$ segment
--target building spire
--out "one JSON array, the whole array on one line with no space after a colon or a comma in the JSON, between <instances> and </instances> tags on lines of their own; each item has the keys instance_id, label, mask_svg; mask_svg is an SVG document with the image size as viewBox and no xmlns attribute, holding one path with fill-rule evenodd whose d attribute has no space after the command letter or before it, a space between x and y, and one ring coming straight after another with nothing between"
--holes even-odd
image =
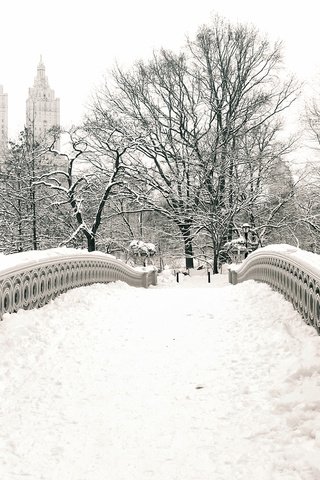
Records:
<instances>
[{"instance_id":1,"label":"building spire","mask_svg":"<svg viewBox=\"0 0 320 480\"><path fill-rule=\"evenodd\" d=\"M37 74L35 78L33 87L29 88L29 94L26 105L26 126L34 131L35 138L38 142L52 126L60 126L60 106L59 99L56 99L54 91L50 87L45 72L45 68L41 54L37 69Z\"/></svg>"},{"instance_id":2,"label":"building spire","mask_svg":"<svg viewBox=\"0 0 320 480\"><path fill-rule=\"evenodd\" d=\"M40 76L43 77L44 77L45 67L43 62L42 55L40 55L40 59L37 69L39 73L41 72Z\"/></svg>"}]
</instances>

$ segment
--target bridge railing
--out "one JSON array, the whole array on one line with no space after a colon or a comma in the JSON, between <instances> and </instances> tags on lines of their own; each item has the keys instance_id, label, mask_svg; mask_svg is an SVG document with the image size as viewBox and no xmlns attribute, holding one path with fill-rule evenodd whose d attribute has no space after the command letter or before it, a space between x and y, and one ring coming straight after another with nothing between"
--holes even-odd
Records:
<instances>
[{"instance_id":1,"label":"bridge railing","mask_svg":"<svg viewBox=\"0 0 320 480\"><path fill-rule=\"evenodd\" d=\"M157 275L155 269L135 269L109 255L97 252L76 251L72 249L65 249L62 255L58 249L41 252L33 252L31 259L25 260L23 254L18 254L0 257L0 320L4 313L16 312L20 309L30 309L43 306L58 295L74 288L99 283L107 283L119 280L133 286L146 288L157 283Z\"/></svg>"},{"instance_id":2,"label":"bridge railing","mask_svg":"<svg viewBox=\"0 0 320 480\"><path fill-rule=\"evenodd\" d=\"M230 267L229 272L229 283L236 284L251 279L269 284L275 290L282 294L286 299L292 303L294 307L302 316L306 323L314 327L320 335L320 256L304 251L288 245L275 245L259 249L249 255L242 264Z\"/></svg>"}]
</instances>

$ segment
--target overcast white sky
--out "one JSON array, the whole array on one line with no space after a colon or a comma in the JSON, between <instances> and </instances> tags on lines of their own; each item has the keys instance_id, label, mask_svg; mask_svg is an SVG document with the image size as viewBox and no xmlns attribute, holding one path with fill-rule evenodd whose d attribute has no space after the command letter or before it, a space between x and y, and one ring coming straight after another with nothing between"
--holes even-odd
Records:
<instances>
[{"instance_id":1,"label":"overcast white sky","mask_svg":"<svg viewBox=\"0 0 320 480\"><path fill-rule=\"evenodd\" d=\"M282 39L285 44L288 68L304 80L315 79L320 70L320 44L318 0L291 1L285 0L269 0L264 2L257 0L132 0L113 1L104 0L53 0L2 0L0 10L1 21L0 34L0 81L9 97L9 136L13 137L23 128L25 117L25 103L28 93L28 88L32 86L40 56L42 54L50 84L61 101L61 124L66 127L79 122L86 102L95 87L102 81L104 73L114 65L115 59L121 64L130 64L142 57L147 58L153 50L163 46L177 50L182 45L187 34L192 35L202 23L208 23L213 15L218 13L231 20L251 23L274 39Z\"/></svg>"}]
</instances>

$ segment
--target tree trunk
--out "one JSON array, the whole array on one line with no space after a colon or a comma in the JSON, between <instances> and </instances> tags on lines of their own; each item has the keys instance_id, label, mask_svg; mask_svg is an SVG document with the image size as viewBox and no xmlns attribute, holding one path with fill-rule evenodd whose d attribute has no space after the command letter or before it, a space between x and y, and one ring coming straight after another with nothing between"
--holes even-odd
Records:
<instances>
[{"instance_id":1,"label":"tree trunk","mask_svg":"<svg viewBox=\"0 0 320 480\"><path fill-rule=\"evenodd\" d=\"M22 210L21 201L22 200L18 199L17 209L18 217L17 222L18 220L18 233L17 246L17 250L18 252L22 252L23 250L23 240L22 221ZM18 191L20 192L20 185Z\"/></svg>"},{"instance_id":2,"label":"tree trunk","mask_svg":"<svg viewBox=\"0 0 320 480\"><path fill-rule=\"evenodd\" d=\"M95 237L91 236L88 235L87 238L87 242L88 252L91 252L96 250L96 248Z\"/></svg>"},{"instance_id":3,"label":"tree trunk","mask_svg":"<svg viewBox=\"0 0 320 480\"><path fill-rule=\"evenodd\" d=\"M38 248L37 229L36 207L35 203L35 199L33 199L32 212L32 236L33 250L37 250Z\"/></svg>"},{"instance_id":4,"label":"tree trunk","mask_svg":"<svg viewBox=\"0 0 320 480\"><path fill-rule=\"evenodd\" d=\"M219 272L219 261L218 263L219 253L215 250L214 249L213 266L213 274L218 274Z\"/></svg>"},{"instance_id":5,"label":"tree trunk","mask_svg":"<svg viewBox=\"0 0 320 480\"><path fill-rule=\"evenodd\" d=\"M194 268L193 247L192 242L191 227L191 223L186 223L182 224L179 224L179 228L182 234L183 239L184 243L184 249L186 265L186 269Z\"/></svg>"}]
</instances>

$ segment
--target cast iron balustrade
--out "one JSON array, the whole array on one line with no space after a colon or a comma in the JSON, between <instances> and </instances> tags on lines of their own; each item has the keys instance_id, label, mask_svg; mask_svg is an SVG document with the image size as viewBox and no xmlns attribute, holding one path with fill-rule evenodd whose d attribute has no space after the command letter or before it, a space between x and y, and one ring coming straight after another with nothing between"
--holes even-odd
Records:
<instances>
[{"instance_id":1,"label":"cast iron balustrade","mask_svg":"<svg viewBox=\"0 0 320 480\"><path fill-rule=\"evenodd\" d=\"M5 312L11 313L23 309L29 309L41 307L60 294L70 289L97 283L107 283L119 280L136 287L148 287L157 283L157 275L155 270L149 270L143 271L132 268L114 257L96 252L76 254L54 254L47 258L41 258L41 251L39 259L32 260L10 267L1 269L1 256L0 260L0 320Z\"/></svg>"},{"instance_id":2,"label":"cast iron balustrade","mask_svg":"<svg viewBox=\"0 0 320 480\"><path fill-rule=\"evenodd\" d=\"M317 330L320 335L320 270L318 266L313 266L311 262L298 258L297 249L289 246L283 251L276 251L276 245L274 251L271 247L259 249L249 255L247 259L240 265L229 269L229 283L236 284L250 279L269 284L275 290L282 294L286 300L290 301L306 322Z\"/></svg>"}]
</instances>

